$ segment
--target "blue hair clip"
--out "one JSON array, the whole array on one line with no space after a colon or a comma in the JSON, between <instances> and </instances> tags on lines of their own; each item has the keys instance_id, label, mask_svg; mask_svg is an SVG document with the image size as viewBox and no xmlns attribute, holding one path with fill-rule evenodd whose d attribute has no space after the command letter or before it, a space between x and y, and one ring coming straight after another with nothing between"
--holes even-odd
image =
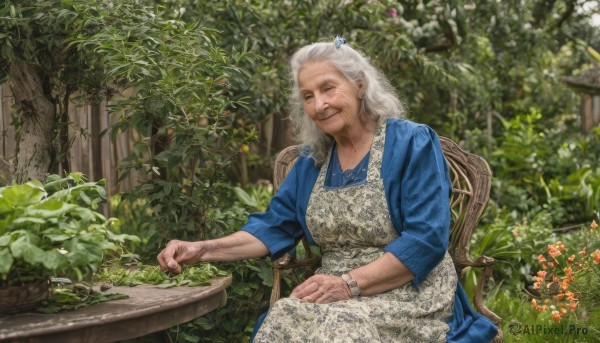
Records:
<instances>
[{"instance_id":1,"label":"blue hair clip","mask_svg":"<svg viewBox=\"0 0 600 343\"><path fill-rule=\"evenodd\" d=\"M347 43L347 40L345 38L338 36L336 36L335 40L334 40L336 48L340 49L340 46Z\"/></svg>"}]
</instances>

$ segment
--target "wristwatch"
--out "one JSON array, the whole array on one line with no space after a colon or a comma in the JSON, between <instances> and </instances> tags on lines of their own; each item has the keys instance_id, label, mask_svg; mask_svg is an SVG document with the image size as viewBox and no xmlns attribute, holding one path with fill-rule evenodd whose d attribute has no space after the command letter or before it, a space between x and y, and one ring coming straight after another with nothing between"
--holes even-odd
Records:
<instances>
[{"instance_id":1,"label":"wristwatch","mask_svg":"<svg viewBox=\"0 0 600 343\"><path fill-rule=\"evenodd\" d=\"M361 290L358 285L356 280L353 278L348 274L342 274L341 277L346 283L349 288L352 297L354 298L359 296L361 292Z\"/></svg>"}]
</instances>

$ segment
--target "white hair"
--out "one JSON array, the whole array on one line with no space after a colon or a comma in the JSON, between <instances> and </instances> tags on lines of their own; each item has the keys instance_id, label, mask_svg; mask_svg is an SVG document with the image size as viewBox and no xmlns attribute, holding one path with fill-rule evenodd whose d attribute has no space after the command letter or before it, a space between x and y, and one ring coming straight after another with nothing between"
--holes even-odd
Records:
<instances>
[{"instance_id":1,"label":"white hair","mask_svg":"<svg viewBox=\"0 0 600 343\"><path fill-rule=\"evenodd\" d=\"M305 112L299 88L298 74L306 63L318 61L324 61L328 62L350 81L356 85L362 84L364 93L361 103L361 110L367 120L376 121L393 117L399 118L404 117L405 110L394 89L386 77L370 63L364 55L346 44L336 47L335 42L318 42L304 47L297 51L290 60L290 76L292 85L289 96L289 117L293 124L296 142L303 146L301 154L310 154L318 167L322 165L333 142L333 137L321 130Z\"/></svg>"}]
</instances>

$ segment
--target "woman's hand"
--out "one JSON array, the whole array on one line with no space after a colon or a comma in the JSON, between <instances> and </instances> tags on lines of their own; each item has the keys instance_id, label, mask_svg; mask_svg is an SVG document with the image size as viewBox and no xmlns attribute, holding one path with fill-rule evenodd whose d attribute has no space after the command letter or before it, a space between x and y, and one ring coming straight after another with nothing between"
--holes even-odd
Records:
<instances>
[{"instance_id":1,"label":"woman's hand","mask_svg":"<svg viewBox=\"0 0 600 343\"><path fill-rule=\"evenodd\" d=\"M322 274L316 274L305 281L294 289L290 296L312 303L323 304L344 300L347 300L351 298L351 293L346 283L341 277Z\"/></svg>"},{"instance_id":2,"label":"woman's hand","mask_svg":"<svg viewBox=\"0 0 600 343\"><path fill-rule=\"evenodd\" d=\"M162 270L171 272L175 274L181 273L181 265L184 264L190 265L202 262L223 261L232 261L262 257L270 253L267 248L258 238L247 232L239 231L229 235L218 239L193 242L174 240L170 241L157 257Z\"/></svg>"},{"instance_id":3,"label":"woman's hand","mask_svg":"<svg viewBox=\"0 0 600 343\"><path fill-rule=\"evenodd\" d=\"M175 240L171 240L167 245L157 256L161 269L176 274L180 274L182 270L180 265L185 264L191 265L200 262L203 254L207 250L203 242L191 242Z\"/></svg>"}]
</instances>

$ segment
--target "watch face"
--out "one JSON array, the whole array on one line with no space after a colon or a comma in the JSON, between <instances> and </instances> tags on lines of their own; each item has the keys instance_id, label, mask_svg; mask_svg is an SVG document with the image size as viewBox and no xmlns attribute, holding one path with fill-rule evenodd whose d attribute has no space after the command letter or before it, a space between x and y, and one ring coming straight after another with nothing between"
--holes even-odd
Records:
<instances>
[{"instance_id":1,"label":"watch face","mask_svg":"<svg viewBox=\"0 0 600 343\"><path fill-rule=\"evenodd\" d=\"M357 281L347 274L343 274L341 278L345 281L349 288L352 297L356 297L360 295L361 290L358 286Z\"/></svg>"}]
</instances>

